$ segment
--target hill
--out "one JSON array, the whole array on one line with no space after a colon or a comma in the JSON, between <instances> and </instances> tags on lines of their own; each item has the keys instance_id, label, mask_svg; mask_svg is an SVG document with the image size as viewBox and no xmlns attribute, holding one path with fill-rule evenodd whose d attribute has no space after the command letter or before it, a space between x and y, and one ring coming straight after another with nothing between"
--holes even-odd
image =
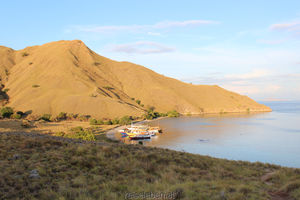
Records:
<instances>
[{"instance_id":1,"label":"hill","mask_svg":"<svg viewBox=\"0 0 300 200\"><path fill-rule=\"evenodd\" d=\"M2 91L6 89L9 100L7 105L15 108L15 110L30 111L37 114L49 113L55 115L62 112L86 114L98 117L114 117L128 115L139 116L143 114L146 107L154 106L157 111L164 112L174 109L181 113L199 114L204 113L237 112L262 111L272 111L269 107L259 104L247 97L226 90L217 86L201 85L194 85L182 82L175 79L166 77L142 66L127 62L117 62L99 55L88 48L82 41L76 40L72 41L61 41L48 43L40 46L35 46L16 51L9 48L0 46L0 77L2 86ZM135 101L140 99L141 103Z\"/></svg>"}]
</instances>

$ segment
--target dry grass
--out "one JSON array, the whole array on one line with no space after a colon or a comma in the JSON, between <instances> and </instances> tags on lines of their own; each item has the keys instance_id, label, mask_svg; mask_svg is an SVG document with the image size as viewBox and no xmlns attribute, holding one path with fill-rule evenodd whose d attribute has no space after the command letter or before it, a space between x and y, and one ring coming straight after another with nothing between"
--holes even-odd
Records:
<instances>
[{"instance_id":1,"label":"dry grass","mask_svg":"<svg viewBox=\"0 0 300 200\"><path fill-rule=\"evenodd\" d=\"M31 128L24 128L21 126L22 122L22 120L3 119L5 120L0 120L0 132L34 132L39 133L50 134L59 132L63 132L68 133L71 129L79 126L85 129L92 129L96 136L103 133L110 129L111 129L117 126L115 125L103 125L91 126L89 122L79 121L70 121L52 122L38 121L34 122L30 122L32 126Z\"/></svg>"},{"instance_id":2,"label":"dry grass","mask_svg":"<svg viewBox=\"0 0 300 200\"><path fill-rule=\"evenodd\" d=\"M197 199L270 199L275 198L276 194L284 195L291 199L299 199L300 189L299 183L300 169L290 169L268 164L230 161L168 150L146 147L138 145L108 144L104 146L86 143L77 144L60 141L54 138L32 137L10 134L0 134L0 199L120 199L124 199L126 192L179 192L177 198L190 200ZM277 171L267 183L260 180L263 175L273 171ZM30 178L31 170L38 170L39 178Z\"/></svg>"}]
</instances>

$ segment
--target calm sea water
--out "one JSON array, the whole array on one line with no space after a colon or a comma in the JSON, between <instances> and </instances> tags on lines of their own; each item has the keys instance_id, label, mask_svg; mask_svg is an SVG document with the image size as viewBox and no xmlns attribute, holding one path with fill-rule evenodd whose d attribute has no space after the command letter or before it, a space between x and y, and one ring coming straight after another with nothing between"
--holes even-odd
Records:
<instances>
[{"instance_id":1,"label":"calm sea water","mask_svg":"<svg viewBox=\"0 0 300 200\"><path fill-rule=\"evenodd\" d=\"M224 158L234 160L241 160L254 162L257 161L278 164L284 166L300 168L300 102L260 102L271 107L274 111L267 113L245 114L234 114L212 115L196 117L167 118L152 122L151 125L158 125L163 128L163 133L149 141L144 145L166 148L220 158Z\"/></svg>"}]
</instances>

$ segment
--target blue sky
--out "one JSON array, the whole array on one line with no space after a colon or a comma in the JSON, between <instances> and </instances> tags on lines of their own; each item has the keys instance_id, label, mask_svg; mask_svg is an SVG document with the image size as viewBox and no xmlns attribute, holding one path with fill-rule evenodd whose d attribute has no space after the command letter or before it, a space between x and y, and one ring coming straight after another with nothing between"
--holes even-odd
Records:
<instances>
[{"instance_id":1,"label":"blue sky","mask_svg":"<svg viewBox=\"0 0 300 200\"><path fill-rule=\"evenodd\" d=\"M195 84L216 84L228 89L247 95L257 100L276 99L300 100L300 1L278 1L274 0L256 1L181 1L171 0L107 1L28 1L2 1L0 9L0 45L6 46L16 49L21 49L27 46L37 45L53 41L79 39L96 52L109 58L122 61L124 60L143 65L154 70L159 73Z\"/></svg>"}]
</instances>

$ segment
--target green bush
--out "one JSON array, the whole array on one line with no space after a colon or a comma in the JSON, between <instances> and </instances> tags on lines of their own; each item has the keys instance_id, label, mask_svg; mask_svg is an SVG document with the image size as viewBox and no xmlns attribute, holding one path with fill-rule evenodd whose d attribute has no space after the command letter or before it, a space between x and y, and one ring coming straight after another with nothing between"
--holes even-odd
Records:
<instances>
[{"instance_id":1,"label":"green bush","mask_svg":"<svg viewBox=\"0 0 300 200\"><path fill-rule=\"evenodd\" d=\"M25 52L21 55L24 57L28 56L30 54L26 52Z\"/></svg>"},{"instance_id":2,"label":"green bush","mask_svg":"<svg viewBox=\"0 0 300 200\"><path fill-rule=\"evenodd\" d=\"M102 125L105 123L101 120L98 120L94 118L91 118L89 121L91 126L92 125Z\"/></svg>"},{"instance_id":3,"label":"green bush","mask_svg":"<svg viewBox=\"0 0 300 200\"><path fill-rule=\"evenodd\" d=\"M51 114L44 114L40 119L50 122L48 121L52 121L50 120L51 118Z\"/></svg>"},{"instance_id":4,"label":"green bush","mask_svg":"<svg viewBox=\"0 0 300 200\"><path fill-rule=\"evenodd\" d=\"M90 117L90 115L81 115L80 117L79 115L79 120L82 121L88 121Z\"/></svg>"},{"instance_id":5,"label":"green bush","mask_svg":"<svg viewBox=\"0 0 300 200\"><path fill-rule=\"evenodd\" d=\"M18 114L22 116L26 114L21 111L17 111L16 114Z\"/></svg>"},{"instance_id":6,"label":"green bush","mask_svg":"<svg viewBox=\"0 0 300 200\"><path fill-rule=\"evenodd\" d=\"M11 114L12 116L14 112L13 109L10 107L3 107L0 111L2 117L5 118L10 118L11 116Z\"/></svg>"},{"instance_id":7,"label":"green bush","mask_svg":"<svg viewBox=\"0 0 300 200\"><path fill-rule=\"evenodd\" d=\"M66 120L67 118L67 113L63 112L60 112L57 117L57 120Z\"/></svg>"},{"instance_id":8,"label":"green bush","mask_svg":"<svg viewBox=\"0 0 300 200\"><path fill-rule=\"evenodd\" d=\"M138 99L137 98L136 103L140 105L141 103L142 102Z\"/></svg>"},{"instance_id":9,"label":"green bush","mask_svg":"<svg viewBox=\"0 0 300 200\"><path fill-rule=\"evenodd\" d=\"M80 126L76 126L78 127L74 127L69 130L74 133L77 132L85 130Z\"/></svg>"},{"instance_id":10,"label":"green bush","mask_svg":"<svg viewBox=\"0 0 300 200\"><path fill-rule=\"evenodd\" d=\"M35 84L31 86L34 88L37 88L41 86L39 85Z\"/></svg>"},{"instance_id":11,"label":"green bush","mask_svg":"<svg viewBox=\"0 0 300 200\"><path fill-rule=\"evenodd\" d=\"M122 117L119 121L119 124L124 125L130 124L132 121L132 117L130 116L126 116Z\"/></svg>"},{"instance_id":12,"label":"green bush","mask_svg":"<svg viewBox=\"0 0 300 200\"><path fill-rule=\"evenodd\" d=\"M89 122L90 122L90 125L98 125L97 122L97 120L93 118L91 118Z\"/></svg>"},{"instance_id":13,"label":"green bush","mask_svg":"<svg viewBox=\"0 0 300 200\"><path fill-rule=\"evenodd\" d=\"M159 113L159 116L162 117L166 117L167 115L167 113Z\"/></svg>"},{"instance_id":14,"label":"green bush","mask_svg":"<svg viewBox=\"0 0 300 200\"><path fill-rule=\"evenodd\" d=\"M12 118L15 119L21 119L22 117L22 115L16 113L12 115Z\"/></svg>"},{"instance_id":15,"label":"green bush","mask_svg":"<svg viewBox=\"0 0 300 200\"><path fill-rule=\"evenodd\" d=\"M68 113L67 115L67 119L70 120L75 120L78 116L78 114Z\"/></svg>"},{"instance_id":16,"label":"green bush","mask_svg":"<svg viewBox=\"0 0 300 200\"><path fill-rule=\"evenodd\" d=\"M103 125L105 123L101 120L97 120L97 125Z\"/></svg>"},{"instance_id":17,"label":"green bush","mask_svg":"<svg viewBox=\"0 0 300 200\"><path fill-rule=\"evenodd\" d=\"M110 120L108 120L103 122L105 123L103 124L108 125L112 125L112 121Z\"/></svg>"},{"instance_id":18,"label":"green bush","mask_svg":"<svg viewBox=\"0 0 300 200\"><path fill-rule=\"evenodd\" d=\"M179 117L179 113L175 110L173 110L168 112L167 111L167 116L170 117Z\"/></svg>"},{"instance_id":19,"label":"green bush","mask_svg":"<svg viewBox=\"0 0 300 200\"><path fill-rule=\"evenodd\" d=\"M151 106L150 106L147 111L148 112L144 115L144 119L148 119L149 120L154 119L161 116L160 113L154 111L155 109L155 107Z\"/></svg>"},{"instance_id":20,"label":"green bush","mask_svg":"<svg viewBox=\"0 0 300 200\"><path fill-rule=\"evenodd\" d=\"M85 130L83 131L76 132L74 136L73 137L77 139L80 139L90 141L95 141L95 139L94 135L91 131Z\"/></svg>"},{"instance_id":21,"label":"green bush","mask_svg":"<svg viewBox=\"0 0 300 200\"><path fill-rule=\"evenodd\" d=\"M75 127L71 129L72 134L65 134L64 137L67 137L72 138L85 140L90 141L95 141L95 139L94 135L91 131L87 130L84 130L82 127L78 126L79 127Z\"/></svg>"},{"instance_id":22,"label":"green bush","mask_svg":"<svg viewBox=\"0 0 300 200\"><path fill-rule=\"evenodd\" d=\"M54 136L63 137L66 135L65 132L58 132L54 134Z\"/></svg>"},{"instance_id":23,"label":"green bush","mask_svg":"<svg viewBox=\"0 0 300 200\"><path fill-rule=\"evenodd\" d=\"M109 90L114 89L114 88L109 86L105 86L102 88Z\"/></svg>"},{"instance_id":24,"label":"green bush","mask_svg":"<svg viewBox=\"0 0 300 200\"><path fill-rule=\"evenodd\" d=\"M121 121L117 118L116 118L112 120L112 124L115 125L119 124L120 122Z\"/></svg>"}]
</instances>

